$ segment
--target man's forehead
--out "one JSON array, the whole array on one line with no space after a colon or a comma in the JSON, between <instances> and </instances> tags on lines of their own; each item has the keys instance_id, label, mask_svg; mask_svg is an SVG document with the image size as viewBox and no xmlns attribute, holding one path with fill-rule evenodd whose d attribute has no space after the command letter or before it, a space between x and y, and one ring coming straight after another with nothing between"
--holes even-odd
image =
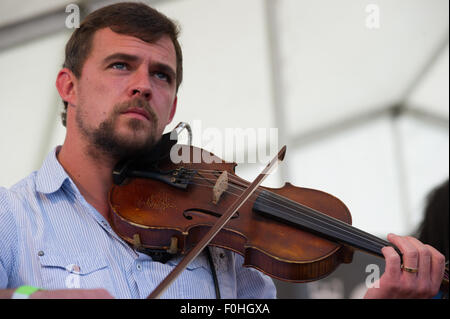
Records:
<instances>
[{"instance_id":1,"label":"man's forehead","mask_svg":"<svg viewBox=\"0 0 450 319\"><path fill-rule=\"evenodd\" d=\"M173 43L169 36L163 36L154 42L150 43L142 40L142 39L129 35L116 33L109 28L103 28L95 32L91 49L91 53L97 54L104 57L116 51L139 51L145 54L155 54L166 63L170 63L174 68L176 64L176 55Z\"/></svg>"}]
</instances>

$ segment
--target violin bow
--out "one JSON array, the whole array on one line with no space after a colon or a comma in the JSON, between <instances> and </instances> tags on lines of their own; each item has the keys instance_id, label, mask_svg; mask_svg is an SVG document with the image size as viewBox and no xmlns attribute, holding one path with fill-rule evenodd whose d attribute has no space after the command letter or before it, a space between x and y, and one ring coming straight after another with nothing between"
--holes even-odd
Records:
<instances>
[{"instance_id":1,"label":"violin bow","mask_svg":"<svg viewBox=\"0 0 450 319\"><path fill-rule=\"evenodd\" d=\"M189 264L193 260L196 258L211 241L215 236L225 225L238 209L243 205L259 186L267 176L271 173L278 163L283 160L286 152L286 146L283 146L278 153L250 185L217 221L214 225L196 246L193 247L171 272L161 282L146 299L155 299L160 297L161 295L168 287Z\"/></svg>"}]
</instances>

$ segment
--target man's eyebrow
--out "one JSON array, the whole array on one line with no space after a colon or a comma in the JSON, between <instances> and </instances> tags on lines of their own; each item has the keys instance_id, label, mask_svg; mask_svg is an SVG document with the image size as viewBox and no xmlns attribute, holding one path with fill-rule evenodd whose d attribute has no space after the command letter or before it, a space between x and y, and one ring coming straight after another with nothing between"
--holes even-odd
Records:
<instances>
[{"instance_id":1,"label":"man's eyebrow","mask_svg":"<svg viewBox=\"0 0 450 319\"><path fill-rule=\"evenodd\" d=\"M121 60L131 62L139 60L139 57L137 56L124 53L115 53L106 57L102 62L106 64L115 60Z\"/></svg>"}]
</instances>

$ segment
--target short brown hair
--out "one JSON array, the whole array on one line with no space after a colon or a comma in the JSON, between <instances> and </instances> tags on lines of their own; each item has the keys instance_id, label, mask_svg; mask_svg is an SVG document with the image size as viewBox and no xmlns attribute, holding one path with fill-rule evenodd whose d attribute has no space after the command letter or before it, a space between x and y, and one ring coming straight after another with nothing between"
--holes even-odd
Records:
<instances>
[{"instance_id":1,"label":"short brown hair","mask_svg":"<svg viewBox=\"0 0 450 319\"><path fill-rule=\"evenodd\" d=\"M125 2L127 3L118 3L101 8L89 14L74 32L66 45L65 52L65 60L62 67L70 69L78 79L81 75L82 67L90 52L92 45L92 40L93 36L97 30L108 27L113 31L120 34L124 34L136 37L148 43L153 43L167 34L171 39L175 48L176 58L176 89L178 89L182 81L182 53L180 45L177 39L179 34L179 28L176 23L168 18L163 14L143 3ZM67 108L68 103L64 101L64 110L61 115L63 125L66 126Z\"/></svg>"}]
</instances>

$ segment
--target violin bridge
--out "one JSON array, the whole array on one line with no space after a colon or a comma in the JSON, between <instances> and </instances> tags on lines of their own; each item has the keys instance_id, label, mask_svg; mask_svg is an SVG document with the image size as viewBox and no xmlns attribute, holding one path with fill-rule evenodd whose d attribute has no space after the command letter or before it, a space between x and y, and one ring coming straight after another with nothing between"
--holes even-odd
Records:
<instances>
[{"instance_id":1,"label":"violin bridge","mask_svg":"<svg viewBox=\"0 0 450 319\"><path fill-rule=\"evenodd\" d=\"M223 171L219 177L218 178L214 187L213 188L213 198L212 203L217 204L220 199L221 196L228 187L228 176L227 171Z\"/></svg>"}]
</instances>

